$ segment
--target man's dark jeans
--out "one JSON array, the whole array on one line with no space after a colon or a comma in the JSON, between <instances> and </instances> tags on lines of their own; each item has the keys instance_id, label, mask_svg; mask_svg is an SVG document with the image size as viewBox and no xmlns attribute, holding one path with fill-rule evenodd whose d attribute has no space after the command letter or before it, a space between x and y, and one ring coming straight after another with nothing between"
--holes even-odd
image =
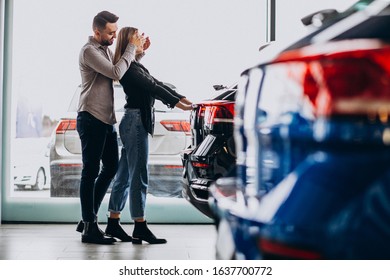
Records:
<instances>
[{"instance_id":1,"label":"man's dark jeans","mask_svg":"<svg viewBox=\"0 0 390 280\"><path fill-rule=\"evenodd\" d=\"M77 118L77 130L81 139L83 167L82 170L80 188L80 197L82 217L84 222L92 222L96 221L97 214L102 201L112 180L116 173L118 166L118 150L117 133L114 126L106 124L97 119L88 112L79 112ZM102 162L102 166L100 169L100 162Z\"/></svg>"}]
</instances>

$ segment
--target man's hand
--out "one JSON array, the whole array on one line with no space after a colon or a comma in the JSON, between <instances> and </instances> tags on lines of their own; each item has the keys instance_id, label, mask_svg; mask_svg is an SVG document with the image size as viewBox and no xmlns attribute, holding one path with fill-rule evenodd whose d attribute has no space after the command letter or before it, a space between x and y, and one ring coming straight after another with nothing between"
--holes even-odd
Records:
<instances>
[{"instance_id":1,"label":"man's hand","mask_svg":"<svg viewBox=\"0 0 390 280\"><path fill-rule=\"evenodd\" d=\"M129 43L135 45L136 47L136 53L142 53L144 49L143 50L144 43L145 45L146 40L143 35L138 34L138 32L135 32L131 37L129 41Z\"/></svg>"}]
</instances>

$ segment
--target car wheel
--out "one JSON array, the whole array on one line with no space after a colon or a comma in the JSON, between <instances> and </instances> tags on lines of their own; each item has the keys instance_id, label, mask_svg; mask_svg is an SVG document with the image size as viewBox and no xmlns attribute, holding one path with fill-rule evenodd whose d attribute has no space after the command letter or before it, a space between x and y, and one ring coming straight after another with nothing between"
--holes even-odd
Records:
<instances>
[{"instance_id":1,"label":"car wheel","mask_svg":"<svg viewBox=\"0 0 390 280\"><path fill-rule=\"evenodd\" d=\"M45 177L45 173L43 169L41 168L40 168L37 173L36 179L36 183L31 187L35 190L43 190L45 185L46 178Z\"/></svg>"}]
</instances>

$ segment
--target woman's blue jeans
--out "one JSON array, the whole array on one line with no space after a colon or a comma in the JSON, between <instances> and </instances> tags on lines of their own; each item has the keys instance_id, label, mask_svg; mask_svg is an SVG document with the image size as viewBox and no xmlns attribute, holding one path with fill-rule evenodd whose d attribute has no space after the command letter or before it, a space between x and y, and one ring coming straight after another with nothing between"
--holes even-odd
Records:
<instances>
[{"instance_id":1,"label":"woman's blue jeans","mask_svg":"<svg viewBox=\"0 0 390 280\"><path fill-rule=\"evenodd\" d=\"M148 134L142 123L140 109L126 109L123 117L120 123L119 128L120 137L123 145L119 162L118 172L115 177L109 203L109 211L113 213L119 213L124 209L128 196L129 202L130 213L133 220L145 217L145 207L148 184Z\"/></svg>"},{"instance_id":2,"label":"woman's blue jeans","mask_svg":"<svg viewBox=\"0 0 390 280\"><path fill-rule=\"evenodd\" d=\"M117 133L113 125L106 124L97 119L88 112L79 112L77 118L77 130L80 137L82 149L82 157L83 165L80 186L80 197L82 217L83 221L88 222L92 222L96 221L98 211L109 186L117 171L118 165L118 150Z\"/></svg>"}]
</instances>

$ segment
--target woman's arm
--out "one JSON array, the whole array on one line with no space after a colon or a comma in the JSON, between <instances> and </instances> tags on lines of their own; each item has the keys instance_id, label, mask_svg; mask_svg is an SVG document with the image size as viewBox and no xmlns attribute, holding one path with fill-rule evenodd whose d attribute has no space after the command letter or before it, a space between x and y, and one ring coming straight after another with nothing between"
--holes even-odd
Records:
<instances>
[{"instance_id":1,"label":"woman's arm","mask_svg":"<svg viewBox=\"0 0 390 280\"><path fill-rule=\"evenodd\" d=\"M185 111L192 110L192 104L185 104L179 101L175 106L176 107Z\"/></svg>"},{"instance_id":2,"label":"woman's arm","mask_svg":"<svg viewBox=\"0 0 390 280\"><path fill-rule=\"evenodd\" d=\"M146 94L149 94L155 98L160 100L171 108L175 107L176 103L180 102L180 98L173 94L164 87L156 83L154 78L148 73L142 69L140 65L133 64L126 73L120 83L126 84L130 87L135 87L137 88Z\"/></svg>"}]
</instances>

